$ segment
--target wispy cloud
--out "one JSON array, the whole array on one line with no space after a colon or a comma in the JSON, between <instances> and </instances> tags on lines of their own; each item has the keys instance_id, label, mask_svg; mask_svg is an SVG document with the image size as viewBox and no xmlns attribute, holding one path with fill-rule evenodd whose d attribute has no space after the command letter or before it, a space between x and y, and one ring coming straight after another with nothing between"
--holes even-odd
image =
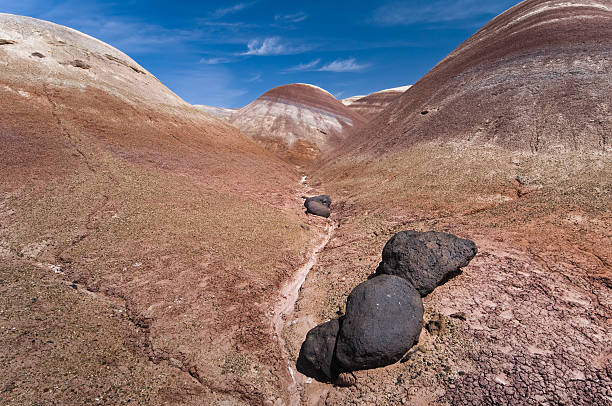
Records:
<instances>
[{"instance_id":1,"label":"wispy cloud","mask_svg":"<svg viewBox=\"0 0 612 406\"><path fill-rule=\"evenodd\" d=\"M263 39L257 39L249 41L247 45L248 50L241 55L271 56L272 55L285 55L296 54L308 51L312 48L304 45L296 46L288 44L282 41L280 37L271 37Z\"/></svg>"},{"instance_id":2,"label":"wispy cloud","mask_svg":"<svg viewBox=\"0 0 612 406\"><path fill-rule=\"evenodd\" d=\"M236 30L250 28L256 28L259 26L256 24L240 22L233 22L215 21L211 21L204 19L199 19L198 22L199 24L207 27L208 28L217 29Z\"/></svg>"},{"instance_id":3,"label":"wispy cloud","mask_svg":"<svg viewBox=\"0 0 612 406\"><path fill-rule=\"evenodd\" d=\"M233 60L229 58L223 57L213 57L209 58L201 58L199 62L202 64L210 65L223 64L232 62Z\"/></svg>"},{"instance_id":4,"label":"wispy cloud","mask_svg":"<svg viewBox=\"0 0 612 406\"><path fill-rule=\"evenodd\" d=\"M504 0L492 2L484 2L480 0L432 0L424 5L413 2L391 2L379 7L374 10L371 21L376 24L385 26L408 25L418 23L437 23L481 18L484 16L490 17L511 6L517 4L518 1L508 0Z\"/></svg>"},{"instance_id":5,"label":"wispy cloud","mask_svg":"<svg viewBox=\"0 0 612 406\"><path fill-rule=\"evenodd\" d=\"M256 3L254 2L250 2L248 3L239 3L232 6L218 9L212 12L211 16L214 18L222 18L230 14L237 13L250 7Z\"/></svg>"},{"instance_id":6,"label":"wispy cloud","mask_svg":"<svg viewBox=\"0 0 612 406\"><path fill-rule=\"evenodd\" d=\"M261 82L262 76L261 74L255 74L254 76L248 79L247 78L247 82L252 83L257 82Z\"/></svg>"},{"instance_id":7,"label":"wispy cloud","mask_svg":"<svg viewBox=\"0 0 612 406\"><path fill-rule=\"evenodd\" d=\"M310 62L296 65L287 69L282 73L310 71L331 72L356 72L364 70L368 68L371 64L361 64L357 62L355 58L339 59L329 63L320 66L321 61L320 57Z\"/></svg>"},{"instance_id":8,"label":"wispy cloud","mask_svg":"<svg viewBox=\"0 0 612 406\"><path fill-rule=\"evenodd\" d=\"M281 23L298 23L303 21L307 19L308 15L306 13L302 12L297 12L299 13L289 14L277 14L274 18L276 22Z\"/></svg>"},{"instance_id":9,"label":"wispy cloud","mask_svg":"<svg viewBox=\"0 0 612 406\"><path fill-rule=\"evenodd\" d=\"M319 68L318 71L335 72L354 72L361 71L369 67L369 64L358 64L355 58L349 58L347 59L338 59Z\"/></svg>"},{"instance_id":10,"label":"wispy cloud","mask_svg":"<svg viewBox=\"0 0 612 406\"><path fill-rule=\"evenodd\" d=\"M316 59L308 63L303 63L289 68L284 71L286 72L310 71L314 70L318 66L321 61L320 59Z\"/></svg>"}]
</instances>

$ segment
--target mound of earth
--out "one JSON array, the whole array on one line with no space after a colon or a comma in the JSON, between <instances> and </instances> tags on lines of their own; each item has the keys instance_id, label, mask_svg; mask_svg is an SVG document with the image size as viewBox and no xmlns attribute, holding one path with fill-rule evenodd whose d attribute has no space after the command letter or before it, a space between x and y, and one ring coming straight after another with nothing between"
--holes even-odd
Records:
<instances>
[{"instance_id":1,"label":"mound of earth","mask_svg":"<svg viewBox=\"0 0 612 406\"><path fill-rule=\"evenodd\" d=\"M399 87L387 89L372 93L366 96L354 96L342 100L342 103L358 113L369 121L371 120L379 114L388 106L396 100L412 86L408 85Z\"/></svg>"},{"instance_id":2,"label":"mound of earth","mask_svg":"<svg viewBox=\"0 0 612 406\"><path fill-rule=\"evenodd\" d=\"M272 340L268 314L281 286L306 259L305 249L317 233L316 225L305 228L296 189L298 173L231 126L205 114L181 100L135 61L107 44L69 28L31 18L2 14L0 18L0 225L0 365L1 402L21 404L47 403L120 404L260 404L270 401L287 402L286 384L292 380L277 344Z\"/></svg>"},{"instance_id":3,"label":"mound of earth","mask_svg":"<svg viewBox=\"0 0 612 406\"><path fill-rule=\"evenodd\" d=\"M610 149L609 131L612 125L609 96L612 92L612 66L608 63L612 57L612 14L609 2L601 0L528 0L521 3L497 17L458 47L387 109L348 140L342 151L352 150L356 153L381 155L399 151L425 141L464 141L474 145L488 144L515 150L542 152Z\"/></svg>"},{"instance_id":4,"label":"mound of earth","mask_svg":"<svg viewBox=\"0 0 612 406\"><path fill-rule=\"evenodd\" d=\"M267 92L248 105L234 113L229 122L279 156L292 163L309 163L347 137L350 132L364 123L366 119L348 108L326 91L316 86L298 83L277 87Z\"/></svg>"}]
</instances>

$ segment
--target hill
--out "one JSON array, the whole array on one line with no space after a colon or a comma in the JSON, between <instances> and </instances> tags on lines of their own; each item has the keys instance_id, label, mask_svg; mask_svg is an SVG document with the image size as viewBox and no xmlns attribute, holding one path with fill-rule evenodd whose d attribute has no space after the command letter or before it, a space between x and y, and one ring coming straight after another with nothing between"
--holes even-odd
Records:
<instances>
[{"instance_id":1,"label":"hill","mask_svg":"<svg viewBox=\"0 0 612 406\"><path fill-rule=\"evenodd\" d=\"M0 18L0 227L0 326L1 403L120 404L163 404L262 403L268 399L285 399L289 372L270 326L268 313L275 304L281 286L305 260L306 252L322 224L305 225L299 197L299 174L231 126L205 114L181 100L134 60L108 45L69 28L31 18L2 14Z\"/></svg>"},{"instance_id":2,"label":"hill","mask_svg":"<svg viewBox=\"0 0 612 406\"><path fill-rule=\"evenodd\" d=\"M369 120L371 120L402 95L406 91L412 86L408 85L399 87L382 90L365 96L355 96L348 98L342 100L342 103Z\"/></svg>"},{"instance_id":3,"label":"hill","mask_svg":"<svg viewBox=\"0 0 612 406\"><path fill-rule=\"evenodd\" d=\"M228 121L234 113L235 113L237 109L225 108L219 107L215 107L203 105L193 105L198 109L207 113L219 119Z\"/></svg>"},{"instance_id":4,"label":"hill","mask_svg":"<svg viewBox=\"0 0 612 406\"><path fill-rule=\"evenodd\" d=\"M348 136L351 131L364 123L365 119L345 106L326 91L313 85L297 83L277 87L265 93L254 101L232 115L230 123L277 155L290 162L301 164L312 162Z\"/></svg>"},{"instance_id":5,"label":"hill","mask_svg":"<svg viewBox=\"0 0 612 406\"><path fill-rule=\"evenodd\" d=\"M423 299L426 323L417 345L399 363L385 368L355 372L356 385L348 390L318 383L306 385L305 397L331 404L527 404L534 403L608 404L607 388L612 382L611 326L612 252L612 159L608 135L610 126L609 98L612 75L609 63L612 47L612 15L609 1L557 1L527 0L501 14L454 51L397 100L334 151L312 175L313 184L324 185L326 193L334 197L334 216L340 225L303 286L296 319L304 321L293 326L293 346L299 346L309 328L343 314L346 298L353 288L376 270L384 244L399 230L446 231L475 242L479 253L461 273Z\"/></svg>"},{"instance_id":6,"label":"hill","mask_svg":"<svg viewBox=\"0 0 612 406\"><path fill-rule=\"evenodd\" d=\"M608 133L612 118L607 99L612 90L612 72L608 62L612 56L610 6L606 1L525 1L492 20L439 63L392 106L352 137L346 147L377 154L383 154L427 141L468 141L474 144L489 144L511 149L538 152L547 151L606 150L610 148Z\"/></svg>"}]
</instances>

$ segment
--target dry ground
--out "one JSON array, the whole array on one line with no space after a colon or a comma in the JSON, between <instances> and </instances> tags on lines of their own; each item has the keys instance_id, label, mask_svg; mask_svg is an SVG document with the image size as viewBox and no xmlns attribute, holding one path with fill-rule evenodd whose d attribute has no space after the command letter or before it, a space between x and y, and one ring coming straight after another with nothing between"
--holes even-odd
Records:
<instances>
[{"instance_id":1,"label":"dry ground","mask_svg":"<svg viewBox=\"0 0 612 406\"><path fill-rule=\"evenodd\" d=\"M348 389L306 380L303 384L303 401L308 404L597 404L612 404L612 228L612 161L607 153L551 155L510 152L497 148L463 144L428 144L376 160L354 159L330 163L312 176L314 181L335 199L333 216L339 227L305 283L297 308L296 321L285 329L295 359L308 328L342 313L347 294L376 269L384 243L396 232L405 229L448 231L475 241L480 251L464 272L425 298L425 323L433 319L436 328L424 329L418 346L400 363L384 368L356 373L358 384Z\"/></svg>"},{"instance_id":2,"label":"dry ground","mask_svg":"<svg viewBox=\"0 0 612 406\"><path fill-rule=\"evenodd\" d=\"M51 85L26 85L5 80L6 87L28 93L29 97L4 89L3 103L11 107L0 113L0 173L0 262L0 404L212 404L219 401L234 404L264 404L286 400L287 371L277 344L271 338L268 313L273 309L280 287L304 261L320 231L307 225L301 206L298 173L227 125L209 119L194 111L163 111L129 103L94 89L72 90Z\"/></svg>"}]
</instances>

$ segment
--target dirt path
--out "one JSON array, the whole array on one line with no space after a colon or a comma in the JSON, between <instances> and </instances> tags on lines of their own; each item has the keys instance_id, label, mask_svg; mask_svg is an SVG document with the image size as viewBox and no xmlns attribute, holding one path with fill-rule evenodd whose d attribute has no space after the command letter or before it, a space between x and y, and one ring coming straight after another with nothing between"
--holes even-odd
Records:
<instances>
[{"instance_id":1,"label":"dirt path","mask_svg":"<svg viewBox=\"0 0 612 406\"><path fill-rule=\"evenodd\" d=\"M298 405L300 402L300 393L298 389L298 385L299 375L294 372L294 361L290 358L282 333L285 321L293 314L295 305L299 297L300 290L309 272L317 262L319 254L325 247L331 239L335 226L330 222L325 229L325 233L321 238L319 242L312 250L307 263L300 267L295 274L281 289L279 294L279 298L274 308L273 314L270 323L273 339L278 345L280 349L291 379L288 383L287 388L289 395L290 405ZM306 186L306 175L301 179L300 184Z\"/></svg>"}]
</instances>

